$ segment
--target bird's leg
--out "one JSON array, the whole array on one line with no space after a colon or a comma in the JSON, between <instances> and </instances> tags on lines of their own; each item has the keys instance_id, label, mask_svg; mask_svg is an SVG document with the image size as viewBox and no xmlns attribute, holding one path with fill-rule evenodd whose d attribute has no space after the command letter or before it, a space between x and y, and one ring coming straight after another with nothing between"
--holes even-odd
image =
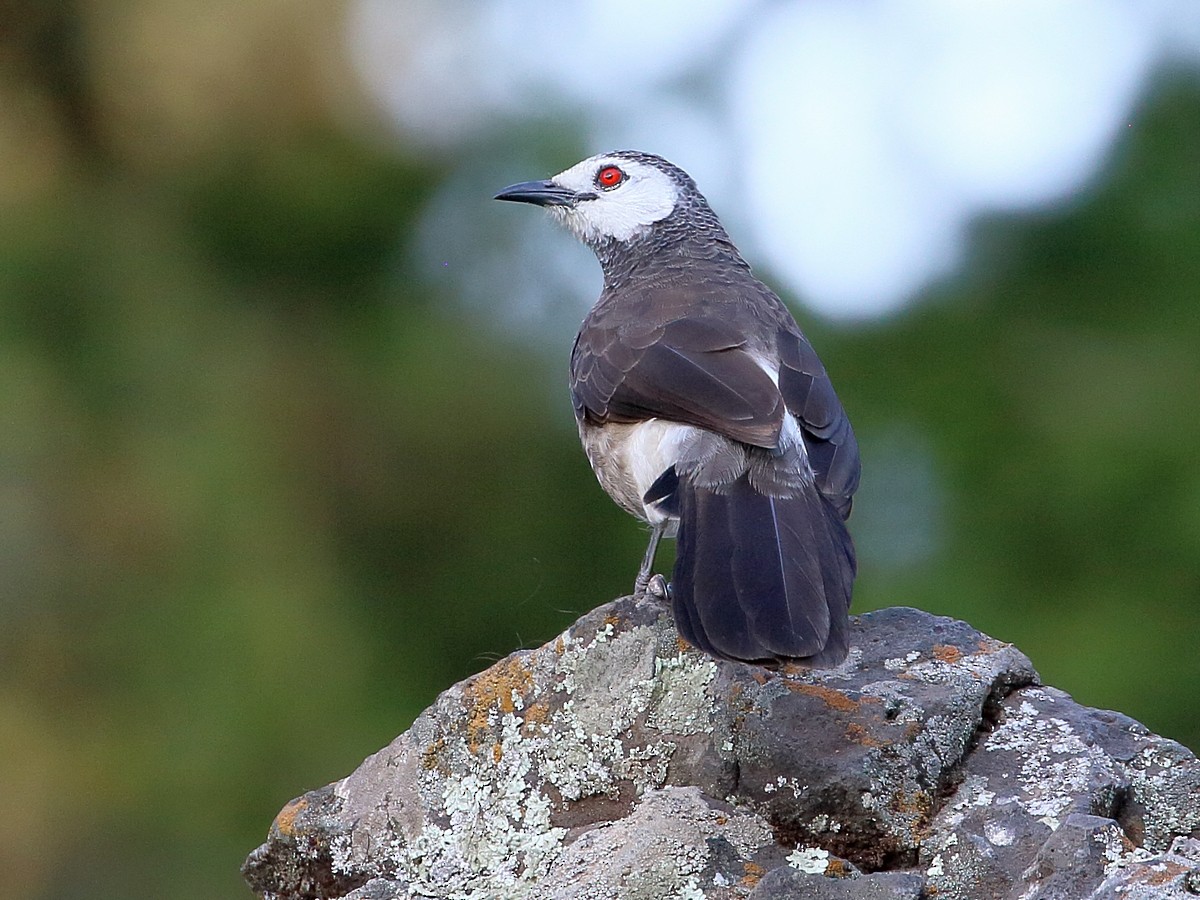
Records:
<instances>
[{"instance_id":1,"label":"bird's leg","mask_svg":"<svg viewBox=\"0 0 1200 900\"><path fill-rule=\"evenodd\" d=\"M651 576L651 572L658 545L667 527L666 521L653 525L647 549L635 582L634 596L639 599L646 596L652 596L658 599L664 599L668 594L668 586L662 575Z\"/></svg>"}]
</instances>

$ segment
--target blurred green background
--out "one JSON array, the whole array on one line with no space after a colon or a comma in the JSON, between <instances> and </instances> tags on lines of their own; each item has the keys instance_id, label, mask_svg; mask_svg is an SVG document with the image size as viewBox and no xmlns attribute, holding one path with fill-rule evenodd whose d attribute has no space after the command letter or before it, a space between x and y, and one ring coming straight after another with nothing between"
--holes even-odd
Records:
<instances>
[{"instance_id":1,"label":"blurred green background","mask_svg":"<svg viewBox=\"0 0 1200 900\"><path fill-rule=\"evenodd\" d=\"M287 799L342 776L401 731L442 689L515 649L547 641L586 609L628 591L645 535L599 491L579 448L565 393L566 341L530 342L472 314L412 260L412 225L454 167L476 158L541 160L535 171L499 167L497 184L547 175L594 151L575 122L515 124L434 153L385 128L345 61L338 4L258 0L194 3L11 0L0 6L0 865L0 893L12 898L248 897L236 870ZM854 516L862 563L855 610L905 604L960 618L1025 650L1045 678L1087 704L1118 709L1193 747L1200 747L1200 288L1200 82L1193 71L1165 69L1148 89L1099 178L1068 205L1034 214L984 217L972 229L968 267L888 319L847 326L796 310L831 371L863 445L864 487ZM914 503L932 510L931 553L893 553L878 522ZM929 484L920 498L896 497L896 485Z\"/></svg>"}]
</instances>

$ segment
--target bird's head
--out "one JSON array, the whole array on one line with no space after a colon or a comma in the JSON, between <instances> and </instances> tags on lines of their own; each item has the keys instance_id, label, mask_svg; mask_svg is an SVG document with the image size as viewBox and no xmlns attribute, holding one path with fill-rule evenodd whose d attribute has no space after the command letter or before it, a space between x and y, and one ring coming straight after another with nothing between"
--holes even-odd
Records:
<instances>
[{"instance_id":1,"label":"bird's head","mask_svg":"<svg viewBox=\"0 0 1200 900\"><path fill-rule=\"evenodd\" d=\"M547 180L514 184L496 194L494 199L532 203L545 207L583 242L594 248L613 242L625 244L650 234L658 223L668 219L679 207L711 213L690 177L682 170L658 156L634 151L617 151L590 157Z\"/></svg>"}]
</instances>

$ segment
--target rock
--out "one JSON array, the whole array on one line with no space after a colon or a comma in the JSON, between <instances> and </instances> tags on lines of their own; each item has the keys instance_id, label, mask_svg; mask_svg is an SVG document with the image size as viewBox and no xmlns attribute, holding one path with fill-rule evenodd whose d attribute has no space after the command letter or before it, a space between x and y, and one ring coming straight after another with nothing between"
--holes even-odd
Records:
<instances>
[{"instance_id":1,"label":"rock","mask_svg":"<svg viewBox=\"0 0 1200 900\"><path fill-rule=\"evenodd\" d=\"M756 814L732 810L724 804L708 800L697 787L670 787L647 790L624 819L588 830L563 849L550 867L538 896L554 900L582 897L660 898L683 889L703 897L701 885L732 885L744 880L747 874L782 864L784 859L765 822Z\"/></svg>"},{"instance_id":2,"label":"rock","mask_svg":"<svg viewBox=\"0 0 1200 900\"><path fill-rule=\"evenodd\" d=\"M1084 708L1059 691L1041 686L1025 655L956 621L905 608L876 611L854 619L850 658L834 670L770 669L715 661L681 643L663 606L626 597L587 614L556 640L536 650L519 652L443 693L404 733L345 779L288 803L242 869L249 884L264 900L483 898L702 900L806 898L984 900L1182 896L1199 882L1200 764L1186 749L1117 714Z\"/></svg>"},{"instance_id":3,"label":"rock","mask_svg":"<svg viewBox=\"0 0 1200 900\"><path fill-rule=\"evenodd\" d=\"M1050 688L1029 686L1008 696L1001 705L997 721L957 769L962 781L943 806L919 852L929 883L942 898L1002 897L1007 886L1020 885L1023 900L1088 897L1101 881L1139 848L1157 852L1167 849L1174 834L1190 834L1200 828L1200 769L1194 756L1180 745L1150 734L1143 726L1119 714L1082 707L1063 692Z\"/></svg>"},{"instance_id":4,"label":"rock","mask_svg":"<svg viewBox=\"0 0 1200 900\"><path fill-rule=\"evenodd\" d=\"M749 900L921 900L924 880L917 874L894 872L880 873L837 879L818 874L800 872L786 866L772 869L750 893Z\"/></svg>"},{"instance_id":5,"label":"rock","mask_svg":"<svg viewBox=\"0 0 1200 900\"><path fill-rule=\"evenodd\" d=\"M1166 852L1158 854L1134 853L1133 857L1110 868L1115 869L1089 900L1191 900L1200 895L1200 840L1181 837L1174 840Z\"/></svg>"}]
</instances>

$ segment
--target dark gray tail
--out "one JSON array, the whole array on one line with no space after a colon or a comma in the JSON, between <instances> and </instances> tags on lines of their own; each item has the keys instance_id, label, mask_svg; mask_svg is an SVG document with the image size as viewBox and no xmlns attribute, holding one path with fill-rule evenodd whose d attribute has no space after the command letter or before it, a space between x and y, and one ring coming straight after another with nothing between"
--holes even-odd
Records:
<instances>
[{"instance_id":1,"label":"dark gray tail","mask_svg":"<svg viewBox=\"0 0 1200 900\"><path fill-rule=\"evenodd\" d=\"M719 492L692 485L688 477L678 480L679 515L678 550L671 588L674 615L679 632L689 642L714 656L750 662L795 659L816 666L838 665L848 652L848 612L856 566L853 544L841 516L814 486L797 497L779 498L757 492L745 475Z\"/></svg>"}]
</instances>

